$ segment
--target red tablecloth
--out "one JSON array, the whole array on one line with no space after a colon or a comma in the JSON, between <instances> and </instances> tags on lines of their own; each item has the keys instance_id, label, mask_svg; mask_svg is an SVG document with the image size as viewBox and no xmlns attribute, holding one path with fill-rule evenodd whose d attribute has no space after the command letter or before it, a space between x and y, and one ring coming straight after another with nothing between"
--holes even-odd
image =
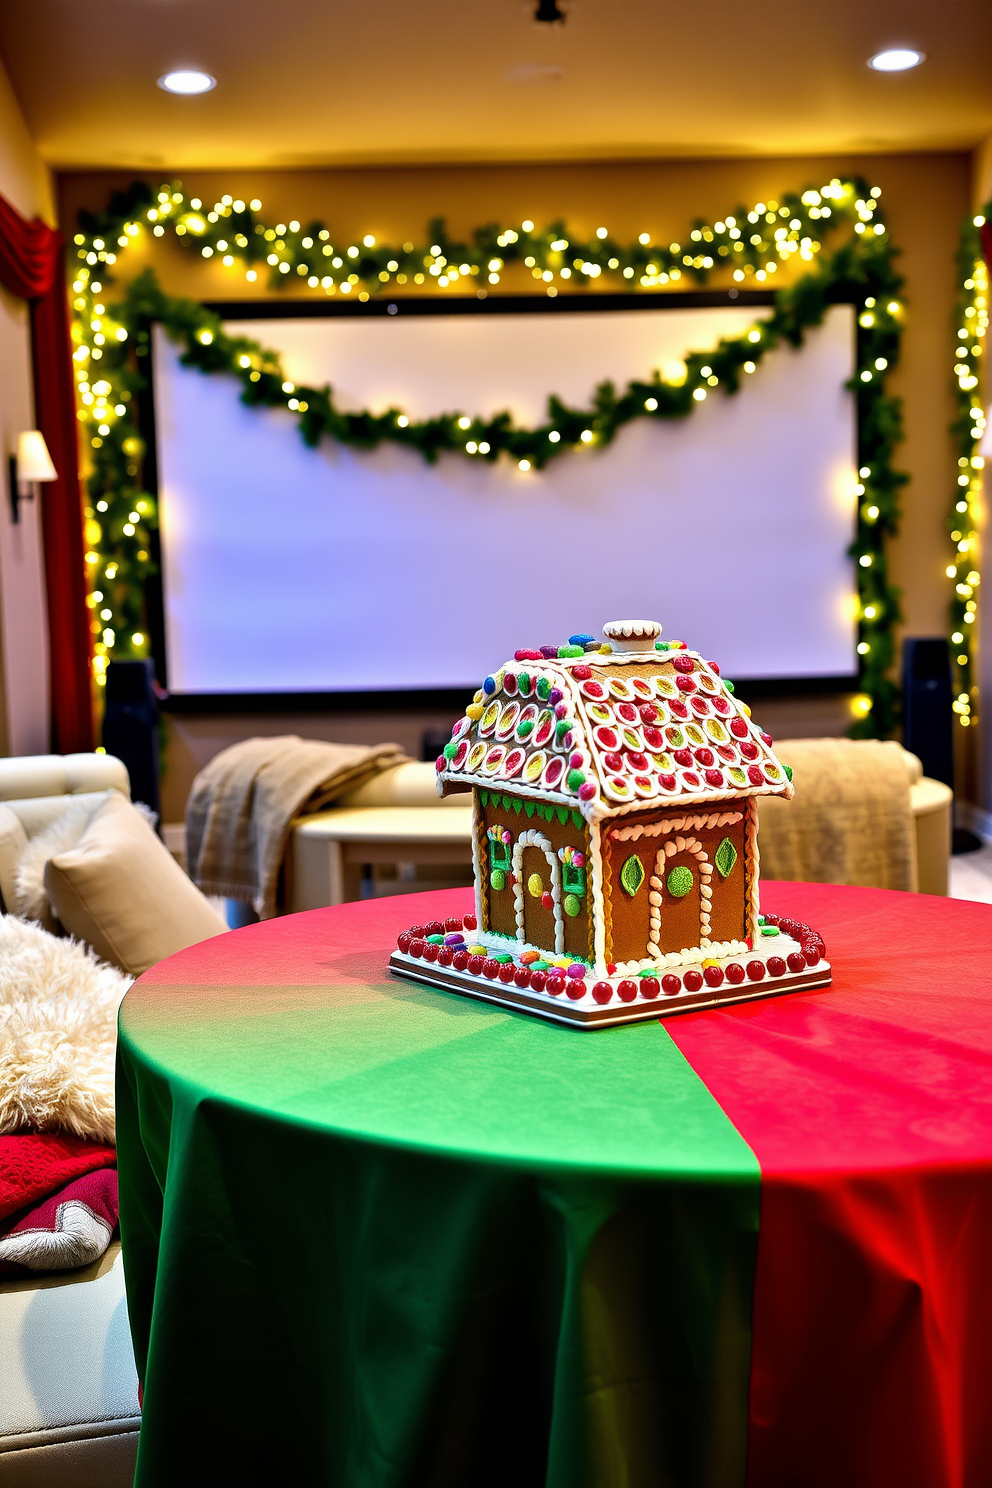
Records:
<instances>
[{"instance_id":1,"label":"red tablecloth","mask_svg":"<svg viewBox=\"0 0 992 1488\"><path fill-rule=\"evenodd\" d=\"M762 886L762 906L782 914L800 915L823 932L834 971L831 989L672 1019L668 1031L760 1159L762 1206L753 1325L749 1481L761 1488L837 1488L858 1459L866 1483L935 1488L992 1484L992 1390L986 1358L992 1318L992 906L878 890L767 883Z\"/></svg>"}]
</instances>

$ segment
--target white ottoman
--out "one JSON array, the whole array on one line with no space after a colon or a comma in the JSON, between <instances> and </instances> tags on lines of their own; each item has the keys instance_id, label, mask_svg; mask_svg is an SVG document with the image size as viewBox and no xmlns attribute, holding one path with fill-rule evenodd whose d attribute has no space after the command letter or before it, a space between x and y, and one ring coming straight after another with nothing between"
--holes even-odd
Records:
<instances>
[{"instance_id":1,"label":"white ottoman","mask_svg":"<svg viewBox=\"0 0 992 1488\"><path fill-rule=\"evenodd\" d=\"M119 1243L114 1242L98 1263L75 1272L0 1283L0 1488L128 1488L133 1479L140 1417Z\"/></svg>"}]
</instances>

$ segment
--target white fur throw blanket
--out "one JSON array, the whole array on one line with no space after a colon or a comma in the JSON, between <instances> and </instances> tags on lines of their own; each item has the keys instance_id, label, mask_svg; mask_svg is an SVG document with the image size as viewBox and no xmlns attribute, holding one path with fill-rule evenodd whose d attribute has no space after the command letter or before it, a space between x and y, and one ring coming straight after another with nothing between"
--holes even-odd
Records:
<instances>
[{"instance_id":1,"label":"white fur throw blanket","mask_svg":"<svg viewBox=\"0 0 992 1488\"><path fill-rule=\"evenodd\" d=\"M0 1135L23 1131L47 1132L59 1130L103 1142L115 1141L114 1087L117 1011L131 979L97 959L91 950L72 940L58 937L12 916L0 916Z\"/></svg>"}]
</instances>

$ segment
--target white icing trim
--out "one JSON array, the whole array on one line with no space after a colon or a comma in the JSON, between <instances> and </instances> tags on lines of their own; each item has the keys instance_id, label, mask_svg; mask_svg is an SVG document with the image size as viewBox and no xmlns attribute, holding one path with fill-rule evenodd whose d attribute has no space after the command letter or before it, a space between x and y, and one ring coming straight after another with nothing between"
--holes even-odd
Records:
<instances>
[{"instance_id":1,"label":"white icing trim","mask_svg":"<svg viewBox=\"0 0 992 1488\"><path fill-rule=\"evenodd\" d=\"M716 942L661 955L617 964L613 977L631 976L642 970L654 968L664 971L701 964L705 961L734 958L743 955L752 955L745 941L732 940L724 942Z\"/></svg>"},{"instance_id":2,"label":"white icing trim","mask_svg":"<svg viewBox=\"0 0 992 1488\"><path fill-rule=\"evenodd\" d=\"M759 867L760 857L758 845L758 818L757 803L750 800L747 804L747 818L745 842L745 872L750 865L751 881L749 911L749 931L752 942L756 944L759 938L758 916L759 912Z\"/></svg>"},{"instance_id":3,"label":"white icing trim","mask_svg":"<svg viewBox=\"0 0 992 1488\"><path fill-rule=\"evenodd\" d=\"M477 943L500 952L512 952L518 959L522 952L533 951L542 959L550 961L552 957L559 959L569 958L568 964L580 964L588 968L588 975L593 975L590 965L583 957L572 956L566 950L550 952L546 946L539 946L527 941L522 941L514 936L507 936L495 931L488 931L479 936ZM466 932L466 939L476 932Z\"/></svg>"},{"instance_id":4,"label":"white icing trim","mask_svg":"<svg viewBox=\"0 0 992 1488\"><path fill-rule=\"evenodd\" d=\"M684 810L693 807L714 808L721 801L743 803L752 798L764 795L785 796L784 788L769 784L763 786L737 790L729 788L717 799L710 793L683 794L645 799L637 799L624 803L596 801L600 808L596 814L598 818L626 816L636 812L654 811L673 808ZM789 798L793 791L790 785Z\"/></svg>"},{"instance_id":5,"label":"white icing trim","mask_svg":"<svg viewBox=\"0 0 992 1488\"><path fill-rule=\"evenodd\" d=\"M660 958L661 912L664 887L664 868L667 858L688 851L698 858L700 881L700 949L708 952L712 949L709 934L711 926L710 903L712 896L711 876L714 869L701 843L696 838L686 838L680 835L673 840L666 842L656 855L655 870L650 879L649 902L650 906L648 950L653 958Z\"/></svg>"},{"instance_id":6,"label":"white icing trim","mask_svg":"<svg viewBox=\"0 0 992 1488\"><path fill-rule=\"evenodd\" d=\"M564 954L565 928L561 905L560 868L556 854L549 839L541 833L532 829L528 829L518 835L514 842L511 863L514 880L513 890L518 943L525 942L525 898L526 887L523 881L522 861L525 848L531 846L539 848L544 854L549 865L555 930L555 955L560 956Z\"/></svg>"},{"instance_id":7,"label":"white icing trim","mask_svg":"<svg viewBox=\"0 0 992 1488\"><path fill-rule=\"evenodd\" d=\"M482 887L488 867L488 852L484 839L484 820L477 790L472 792L472 836L475 867L474 877L476 926L478 932L483 929Z\"/></svg>"},{"instance_id":8,"label":"white icing trim","mask_svg":"<svg viewBox=\"0 0 992 1488\"><path fill-rule=\"evenodd\" d=\"M593 963L595 971L601 976L605 974L608 963L606 959L606 916L604 866L601 841L602 831L597 822L589 822L589 854L588 911L593 923Z\"/></svg>"},{"instance_id":9,"label":"white icing trim","mask_svg":"<svg viewBox=\"0 0 992 1488\"><path fill-rule=\"evenodd\" d=\"M626 828L613 829L609 833L610 839L618 841L635 841L645 836L655 836L674 831L679 832L692 829L715 828L736 824L742 820L743 812L726 812L724 813L674 818L656 822L639 824Z\"/></svg>"}]
</instances>

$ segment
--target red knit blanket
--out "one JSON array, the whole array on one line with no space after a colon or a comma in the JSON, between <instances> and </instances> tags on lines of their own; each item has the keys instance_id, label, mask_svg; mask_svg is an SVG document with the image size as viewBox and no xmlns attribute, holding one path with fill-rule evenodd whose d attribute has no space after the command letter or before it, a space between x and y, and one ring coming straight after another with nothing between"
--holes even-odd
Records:
<instances>
[{"instance_id":1,"label":"red knit blanket","mask_svg":"<svg viewBox=\"0 0 992 1488\"><path fill-rule=\"evenodd\" d=\"M34 1273L76 1268L94 1262L104 1252L116 1228L118 1216L116 1153L114 1148L63 1134L23 1134L0 1137L0 1276L27 1276Z\"/></svg>"}]
</instances>

